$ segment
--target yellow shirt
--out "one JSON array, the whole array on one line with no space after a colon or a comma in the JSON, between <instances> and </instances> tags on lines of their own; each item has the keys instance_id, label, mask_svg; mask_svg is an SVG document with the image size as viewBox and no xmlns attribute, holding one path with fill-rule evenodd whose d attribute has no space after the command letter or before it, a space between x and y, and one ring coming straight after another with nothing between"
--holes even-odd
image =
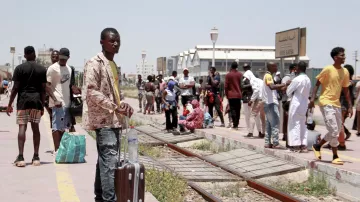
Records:
<instances>
[{"instance_id":1,"label":"yellow shirt","mask_svg":"<svg viewBox=\"0 0 360 202\"><path fill-rule=\"evenodd\" d=\"M343 87L348 87L350 83L349 73L347 69L343 68L339 69L336 69L333 65L329 65L324 68L316 78L318 80L319 80L322 86L321 94L319 100L319 105L321 106L330 105L336 107L341 107L340 101L340 97L341 93Z\"/></svg>"},{"instance_id":2,"label":"yellow shirt","mask_svg":"<svg viewBox=\"0 0 360 202\"><path fill-rule=\"evenodd\" d=\"M119 106L120 106L120 99L119 82L119 77L116 65L113 61L109 61L112 71L114 79L114 86L116 101Z\"/></svg>"}]
</instances>

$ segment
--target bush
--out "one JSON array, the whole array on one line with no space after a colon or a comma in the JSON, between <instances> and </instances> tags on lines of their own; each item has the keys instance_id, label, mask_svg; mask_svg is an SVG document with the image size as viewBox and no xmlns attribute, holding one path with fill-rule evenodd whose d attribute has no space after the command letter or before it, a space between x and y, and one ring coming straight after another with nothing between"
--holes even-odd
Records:
<instances>
[{"instance_id":1,"label":"bush","mask_svg":"<svg viewBox=\"0 0 360 202\"><path fill-rule=\"evenodd\" d=\"M147 169L146 172L145 182L146 184L146 191L152 193L157 200L161 202L180 202L184 201L185 196L185 192L187 188L187 184L185 180L182 179L176 175L170 172L166 171L161 171L154 169Z\"/></svg>"}]
</instances>

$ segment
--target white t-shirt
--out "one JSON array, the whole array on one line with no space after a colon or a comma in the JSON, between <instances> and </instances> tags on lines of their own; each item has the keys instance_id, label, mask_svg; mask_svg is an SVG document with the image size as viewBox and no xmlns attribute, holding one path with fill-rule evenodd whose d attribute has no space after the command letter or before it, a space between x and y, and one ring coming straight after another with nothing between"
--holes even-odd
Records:
<instances>
[{"instance_id":1,"label":"white t-shirt","mask_svg":"<svg viewBox=\"0 0 360 202\"><path fill-rule=\"evenodd\" d=\"M61 102L63 107L70 107L71 102L70 99L70 89L71 73L71 69L68 65L64 66L60 66L59 63L55 63L49 67L47 71L47 82L51 83L52 90L55 96L59 102ZM53 101L50 96L49 101L49 107L54 107L54 101Z\"/></svg>"},{"instance_id":2,"label":"white t-shirt","mask_svg":"<svg viewBox=\"0 0 360 202\"><path fill-rule=\"evenodd\" d=\"M277 94L276 90L271 90L269 86L266 84L274 84L274 81L271 74L267 73L264 75L263 84L263 89L262 94L263 100L266 104L270 104L273 103L278 105L279 103L277 99Z\"/></svg>"},{"instance_id":3,"label":"white t-shirt","mask_svg":"<svg viewBox=\"0 0 360 202\"><path fill-rule=\"evenodd\" d=\"M195 83L195 81L193 77L189 76L187 77L181 77L179 81L179 85L181 88L181 85L190 85L190 83ZM181 89L181 94L182 96L186 96L193 95L193 90L192 88L189 88L185 89Z\"/></svg>"}]
</instances>

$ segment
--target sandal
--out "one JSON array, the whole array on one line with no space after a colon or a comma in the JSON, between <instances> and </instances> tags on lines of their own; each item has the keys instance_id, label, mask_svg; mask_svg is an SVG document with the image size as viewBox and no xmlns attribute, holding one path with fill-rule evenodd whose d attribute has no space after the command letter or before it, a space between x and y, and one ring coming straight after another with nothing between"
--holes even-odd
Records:
<instances>
[{"instance_id":1,"label":"sandal","mask_svg":"<svg viewBox=\"0 0 360 202\"><path fill-rule=\"evenodd\" d=\"M26 165L23 155L18 155L15 161L14 160L14 165L18 167L25 167Z\"/></svg>"}]
</instances>

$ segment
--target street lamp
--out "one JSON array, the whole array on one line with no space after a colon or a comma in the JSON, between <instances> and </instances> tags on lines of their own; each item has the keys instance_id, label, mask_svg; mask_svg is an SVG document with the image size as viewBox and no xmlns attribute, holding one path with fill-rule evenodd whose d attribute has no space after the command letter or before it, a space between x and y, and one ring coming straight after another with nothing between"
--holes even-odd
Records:
<instances>
[{"instance_id":1,"label":"street lamp","mask_svg":"<svg viewBox=\"0 0 360 202\"><path fill-rule=\"evenodd\" d=\"M22 54L19 53L18 55L19 65L21 64Z\"/></svg>"},{"instance_id":2,"label":"street lamp","mask_svg":"<svg viewBox=\"0 0 360 202\"><path fill-rule=\"evenodd\" d=\"M217 40L218 36L218 29L215 27L211 30L210 35L211 39L213 43L213 54L212 63L212 67L215 67L215 44Z\"/></svg>"},{"instance_id":3,"label":"street lamp","mask_svg":"<svg viewBox=\"0 0 360 202\"><path fill-rule=\"evenodd\" d=\"M142 54L142 61L143 59L142 68L142 74L143 74L145 70L144 66L145 68L144 61L146 57L146 52L147 51L143 50L141 56Z\"/></svg>"},{"instance_id":4,"label":"street lamp","mask_svg":"<svg viewBox=\"0 0 360 202\"><path fill-rule=\"evenodd\" d=\"M224 52L226 56L226 72L228 72L228 53L230 53L230 50L228 49L227 48Z\"/></svg>"}]
</instances>

